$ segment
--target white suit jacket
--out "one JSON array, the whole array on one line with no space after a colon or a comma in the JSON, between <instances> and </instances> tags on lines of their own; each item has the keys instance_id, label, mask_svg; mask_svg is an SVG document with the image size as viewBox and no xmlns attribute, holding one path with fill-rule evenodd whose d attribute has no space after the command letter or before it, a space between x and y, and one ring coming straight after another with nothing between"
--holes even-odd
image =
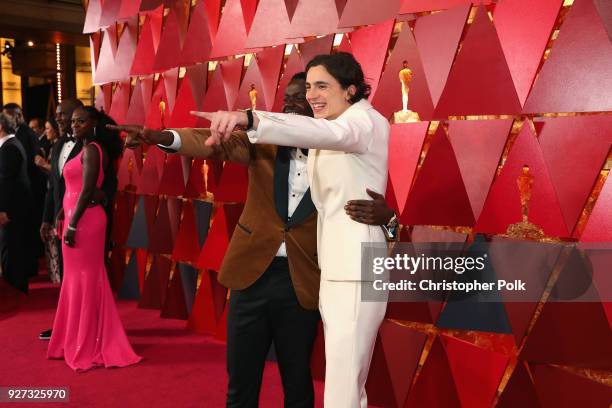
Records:
<instances>
[{"instance_id":1,"label":"white suit jacket","mask_svg":"<svg viewBox=\"0 0 612 408\"><path fill-rule=\"evenodd\" d=\"M354 104L335 120L317 119L295 115L255 111L259 119L258 130L248 132L251 143L262 143L309 148L308 173L312 199L318 211L318 257L322 280L361 281L361 242L386 242L381 226L372 226L354 222L345 212L344 207L347 201L353 199L370 199L366 192L367 187L384 195L386 189L388 170L388 142L390 125L387 120L364 99Z\"/></svg>"}]
</instances>

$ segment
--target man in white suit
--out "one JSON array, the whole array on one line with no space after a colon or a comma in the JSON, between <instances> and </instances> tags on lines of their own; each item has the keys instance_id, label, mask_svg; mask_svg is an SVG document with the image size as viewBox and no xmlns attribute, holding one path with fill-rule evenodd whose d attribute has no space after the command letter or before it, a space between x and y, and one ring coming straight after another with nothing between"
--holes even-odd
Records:
<instances>
[{"instance_id":1,"label":"man in white suit","mask_svg":"<svg viewBox=\"0 0 612 408\"><path fill-rule=\"evenodd\" d=\"M369 186L381 193L386 190L389 125L387 120L366 101L371 89L366 83L360 66L351 54L318 55L307 66L307 97L316 118L257 111L237 112L193 113L211 120L211 136L206 143L213 144L227 139L236 126L246 127L251 143L284 144L311 149L308 158L308 172L312 199L318 211L318 247L321 282L319 296L319 307L324 325L326 357L325 406L332 408L367 407L365 385L377 332L386 310L386 302L361 302L361 242L385 242L385 235L379 226L365 225L351 220L344 210L345 203L356 197L367 199L365 187Z\"/></svg>"}]
</instances>

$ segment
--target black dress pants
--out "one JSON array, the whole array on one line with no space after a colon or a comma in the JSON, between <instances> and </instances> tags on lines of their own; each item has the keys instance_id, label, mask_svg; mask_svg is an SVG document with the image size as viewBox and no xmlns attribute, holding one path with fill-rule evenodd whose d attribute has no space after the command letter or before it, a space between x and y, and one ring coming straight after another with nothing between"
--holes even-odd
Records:
<instances>
[{"instance_id":1,"label":"black dress pants","mask_svg":"<svg viewBox=\"0 0 612 408\"><path fill-rule=\"evenodd\" d=\"M0 266L4 280L15 288L26 294L28 293L28 267L29 263L26 251L27 245L27 220L23 217L15 217L5 226L0 228Z\"/></svg>"},{"instance_id":2,"label":"black dress pants","mask_svg":"<svg viewBox=\"0 0 612 408\"><path fill-rule=\"evenodd\" d=\"M258 406L260 389L266 357L272 342L274 343L284 390L284 408L314 407L314 393L310 365L311 355L320 313L302 308L298 302L290 277L287 258L276 257L261 277L251 286L242 290L232 290L230 297L227 321L227 368L229 379L227 401L227 408L249 408Z\"/></svg>"}]
</instances>

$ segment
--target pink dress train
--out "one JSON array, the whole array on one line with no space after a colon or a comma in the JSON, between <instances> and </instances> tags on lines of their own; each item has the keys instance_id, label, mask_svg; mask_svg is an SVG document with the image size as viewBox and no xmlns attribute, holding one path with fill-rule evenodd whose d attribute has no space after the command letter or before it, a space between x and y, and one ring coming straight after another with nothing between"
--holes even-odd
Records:
<instances>
[{"instance_id":1,"label":"pink dress train","mask_svg":"<svg viewBox=\"0 0 612 408\"><path fill-rule=\"evenodd\" d=\"M123 367L139 362L142 358L134 352L128 340L117 311L114 298L108 280L104 260L106 224L106 214L101 205L87 208L78 223L74 248L66 246L62 240L62 249L64 265L64 275L57 309L47 355L48 358L64 358L69 367L76 371L83 371L96 367ZM84 150L66 164L63 171L66 187L63 203L66 223L70 220L82 188L82 179L83 167L81 160ZM102 163L96 184L99 189L103 178ZM102 152L99 146L94 143L100 152L102 161Z\"/></svg>"}]
</instances>

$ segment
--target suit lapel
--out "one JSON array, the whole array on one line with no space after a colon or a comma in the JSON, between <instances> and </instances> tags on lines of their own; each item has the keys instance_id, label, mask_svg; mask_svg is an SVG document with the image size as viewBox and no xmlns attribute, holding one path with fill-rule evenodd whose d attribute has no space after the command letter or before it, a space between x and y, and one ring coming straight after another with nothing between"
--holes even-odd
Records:
<instances>
[{"instance_id":1,"label":"suit lapel","mask_svg":"<svg viewBox=\"0 0 612 408\"><path fill-rule=\"evenodd\" d=\"M311 198L310 187L304 194L301 200L293 214L290 221L286 225L291 226L297 225L303 222L307 218L316 210Z\"/></svg>"},{"instance_id":2,"label":"suit lapel","mask_svg":"<svg viewBox=\"0 0 612 408\"><path fill-rule=\"evenodd\" d=\"M274 170L274 198L276 210L283 223L287 222L288 212L288 178L290 166L290 161L289 154L290 148L282 146L278 146L277 151Z\"/></svg>"},{"instance_id":3,"label":"suit lapel","mask_svg":"<svg viewBox=\"0 0 612 408\"><path fill-rule=\"evenodd\" d=\"M66 161L67 162L63 164L65 169L66 164L76 156L80 152L81 148L82 147L80 142L76 141ZM59 161L63 147L66 142L66 141L65 137L62 141L62 143L59 147L58 152L58 156L57 160L58 166L57 170L60 178L63 178L63 172L59 173Z\"/></svg>"}]
</instances>

